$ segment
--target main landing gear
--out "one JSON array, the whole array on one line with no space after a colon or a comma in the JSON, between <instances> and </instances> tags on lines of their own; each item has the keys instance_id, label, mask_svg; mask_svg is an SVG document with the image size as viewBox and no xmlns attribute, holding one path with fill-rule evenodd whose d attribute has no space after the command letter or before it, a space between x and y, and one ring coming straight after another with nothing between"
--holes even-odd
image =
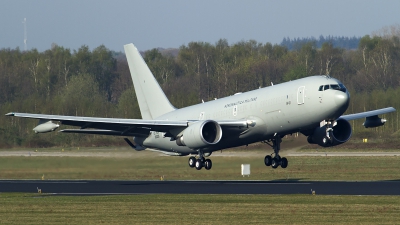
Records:
<instances>
[{"instance_id":1,"label":"main landing gear","mask_svg":"<svg viewBox=\"0 0 400 225\"><path fill-rule=\"evenodd\" d=\"M276 155L273 157L270 155L265 156L264 161L264 162L266 166L270 166L275 169L276 168L280 165L282 168L286 168L288 165L288 160L284 157L280 157L279 152L280 148L280 144L282 141L280 136L278 134L276 137L271 140L272 142L272 146L270 143L266 142L263 142L269 145L274 149L274 153L272 154Z\"/></svg>"},{"instance_id":2,"label":"main landing gear","mask_svg":"<svg viewBox=\"0 0 400 225\"><path fill-rule=\"evenodd\" d=\"M212 167L212 161L209 159L205 159L204 156L203 152L199 151L199 157L196 159L195 157L191 156L188 161L189 166L192 168L197 168L195 169L200 170L204 167L206 170L210 170Z\"/></svg>"}]
</instances>

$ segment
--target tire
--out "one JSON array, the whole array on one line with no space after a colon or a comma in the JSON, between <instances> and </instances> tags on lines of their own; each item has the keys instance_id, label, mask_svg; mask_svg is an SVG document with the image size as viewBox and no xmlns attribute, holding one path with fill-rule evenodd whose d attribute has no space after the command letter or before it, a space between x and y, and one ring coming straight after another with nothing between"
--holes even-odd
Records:
<instances>
[{"instance_id":1,"label":"tire","mask_svg":"<svg viewBox=\"0 0 400 225\"><path fill-rule=\"evenodd\" d=\"M196 163L196 158L192 156L193 157L190 157L188 161L189 167L194 168Z\"/></svg>"},{"instance_id":2,"label":"tire","mask_svg":"<svg viewBox=\"0 0 400 225\"><path fill-rule=\"evenodd\" d=\"M307 140L309 144L314 144L316 143L312 140L312 136L311 135L307 137Z\"/></svg>"},{"instance_id":3,"label":"tire","mask_svg":"<svg viewBox=\"0 0 400 225\"><path fill-rule=\"evenodd\" d=\"M275 158L272 159L271 167L275 169L279 166L279 159Z\"/></svg>"},{"instance_id":4,"label":"tire","mask_svg":"<svg viewBox=\"0 0 400 225\"><path fill-rule=\"evenodd\" d=\"M201 170L203 166L203 161L202 163L201 159L197 159L195 164L195 168L198 170Z\"/></svg>"},{"instance_id":5,"label":"tire","mask_svg":"<svg viewBox=\"0 0 400 225\"><path fill-rule=\"evenodd\" d=\"M322 139L322 143L325 147L329 147L330 145L330 139L326 136L325 135Z\"/></svg>"},{"instance_id":6,"label":"tire","mask_svg":"<svg viewBox=\"0 0 400 225\"><path fill-rule=\"evenodd\" d=\"M210 159L206 159L204 164L204 168L207 170L210 170L212 167L212 161Z\"/></svg>"},{"instance_id":7,"label":"tire","mask_svg":"<svg viewBox=\"0 0 400 225\"><path fill-rule=\"evenodd\" d=\"M271 166L272 162L272 157L270 155L266 155L268 156L265 156L264 162L266 166Z\"/></svg>"},{"instance_id":8,"label":"tire","mask_svg":"<svg viewBox=\"0 0 400 225\"><path fill-rule=\"evenodd\" d=\"M287 168L288 164L288 162L287 158L283 157L281 160L281 167L283 168Z\"/></svg>"}]
</instances>

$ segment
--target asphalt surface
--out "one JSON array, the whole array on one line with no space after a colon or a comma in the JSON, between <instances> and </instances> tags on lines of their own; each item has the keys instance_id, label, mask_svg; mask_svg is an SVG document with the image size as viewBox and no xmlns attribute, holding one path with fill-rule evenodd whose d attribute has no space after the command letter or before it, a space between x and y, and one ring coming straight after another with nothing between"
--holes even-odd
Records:
<instances>
[{"instance_id":1,"label":"asphalt surface","mask_svg":"<svg viewBox=\"0 0 400 225\"><path fill-rule=\"evenodd\" d=\"M4 151L0 151L0 157L22 157L20 156L29 157L95 157L118 158L137 158L161 156L168 156L159 152L145 151L138 152L130 150L94 149L88 151L87 149L80 151L72 151L68 150L64 151L49 151L41 150L37 152L36 151L22 150ZM349 157L362 157L366 156L381 157L385 157L400 156L400 151L374 152L332 152L326 151L300 152L293 150L286 150L282 151L282 156L289 157L295 157L314 156L318 157L322 156L327 157L340 157L344 156ZM222 152L217 151L212 154L212 157L259 157L264 158L268 151L256 151L252 150L246 151L233 151L227 150Z\"/></svg>"},{"instance_id":2,"label":"asphalt surface","mask_svg":"<svg viewBox=\"0 0 400 225\"><path fill-rule=\"evenodd\" d=\"M314 190L316 194L329 195L400 195L400 181L382 181L360 182L317 182L295 181L113 181L83 180L0 180L0 192L12 192L37 193L39 188L43 193L69 195L91 195L114 194L311 194Z\"/></svg>"}]
</instances>

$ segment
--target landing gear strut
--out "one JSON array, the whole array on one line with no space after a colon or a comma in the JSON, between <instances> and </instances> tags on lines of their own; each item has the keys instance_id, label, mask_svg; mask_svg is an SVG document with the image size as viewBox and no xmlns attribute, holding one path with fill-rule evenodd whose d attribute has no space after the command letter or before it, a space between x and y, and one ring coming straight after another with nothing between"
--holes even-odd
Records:
<instances>
[{"instance_id":1,"label":"landing gear strut","mask_svg":"<svg viewBox=\"0 0 400 225\"><path fill-rule=\"evenodd\" d=\"M212 167L212 161L209 159L205 159L202 151L199 151L199 155L197 159L195 157L191 156L188 161L189 167L194 168L198 169L196 170L200 170L204 167L206 170L210 170Z\"/></svg>"},{"instance_id":2,"label":"landing gear strut","mask_svg":"<svg viewBox=\"0 0 400 225\"><path fill-rule=\"evenodd\" d=\"M326 134L322 139L322 144L326 147L330 146L332 144L333 132L333 128L335 121L327 121L325 122L326 124Z\"/></svg>"},{"instance_id":3,"label":"landing gear strut","mask_svg":"<svg viewBox=\"0 0 400 225\"><path fill-rule=\"evenodd\" d=\"M281 138L282 137L278 135L269 141L272 141L272 145L268 142L263 142L271 146L274 150L274 157L273 157L270 155L265 156L264 161L264 162L266 166L270 166L275 169L276 168L280 165L282 168L286 168L288 165L288 160L284 157L280 157L279 153L280 149L280 143L282 142Z\"/></svg>"}]
</instances>

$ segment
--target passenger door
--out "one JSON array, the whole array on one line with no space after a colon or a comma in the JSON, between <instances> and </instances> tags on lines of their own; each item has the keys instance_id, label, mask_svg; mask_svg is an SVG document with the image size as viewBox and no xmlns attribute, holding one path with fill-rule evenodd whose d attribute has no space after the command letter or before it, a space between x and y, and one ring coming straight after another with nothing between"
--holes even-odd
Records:
<instances>
[{"instance_id":1,"label":"passenger door","mask_svg":"<svg viewBox=\"0 0 400 225\"><path fill-rule=\"evenodd\" d=\"M297 95L297 101L298 105L300 105L304 104L304 98L305 94L304 96L305 92L304 94L305 90L305 86L302 86L298 88Z\"/></svg>"}]
</instances>

